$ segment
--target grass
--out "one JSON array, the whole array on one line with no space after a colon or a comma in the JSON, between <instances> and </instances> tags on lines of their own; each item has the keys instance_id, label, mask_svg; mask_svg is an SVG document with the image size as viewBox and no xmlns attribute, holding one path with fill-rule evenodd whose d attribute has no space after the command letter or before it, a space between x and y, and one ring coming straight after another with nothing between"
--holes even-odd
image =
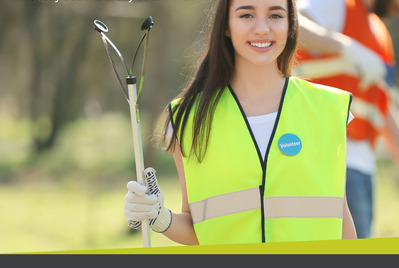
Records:
<instances>
[{"instance_id":1,"label":"grass","mask_svg":"<svg viewBox=\"0 0 399 268\"><path fill-rule=\"evenodd\" d=\"M127 248L142 247L140 231L132 231L127 227L123 209L123 198L126 192L123 186L111 189L82 183L73 187L61 184L41 183L34 182L22 185L4 186L0 187L1 216L0 225L0 252L4 253L13 252L50 251L120 248ZM152 233L152 246L161 246L178 245L160 235ZM169 199L166 205L173 209L177 210L176 204L178 200ZM168 181L161 186L167 191L176 186Z\"/></svg>"},{"instance_id":2,"label":"grass","mask_svg":"<svg viewBox=\"0 0 399 268\"><path fill-rule=\"evenodd\" d=\"M374 182L375 184L375 211L373 231L376 237L384 238L391 237L399 237L399 167L389 160L380 160L378 163L378 171Z\"/></svg>"},{"instance_id":3,"label":"grass","mask_svg":"<svg viewBox=\"0 0 399 268\"><path fill-rule=\"evenodd\" d=\"M0 194L0 253L77 250L124 248L142 247L141 232L129 229L124 218L123 199L126 193L126 184L130 177L134 176L134 171L130 124L129 119L117 114L107 114L101 117L93 119L82 118L68 126L63 132L57 145L50 151L32 158L29 153L29 132L30 126L28 121L0 117ZM399 170L390 160L379 160L376 194L375 237L399 237ZM165 205L173 211L180 211L181 195L177 177L172 158L161 152L160 161L156 167L159 181L166 198ZM175 246L180 245L162 236L164 235L151 232L152 247Z\"/></svg>"},{"instance_id":4,"label":"grass","mask_svg":"<svg viewBox=\"0 0 399 268\"><path fill-rule=\"evenodd\" d=\"M118 114L108 114L100 118L92 119L79 119L64 130L57 145L51 150L33 158L30 154L29 133L30 127L29 122L24 120L13 120L1 117L0 124L0 200L0 253L43 251L75 250L142 247L141 232L132 230L127 226L123 209L123 200L126 193L126 183L135 176L134 157L132 150L130 120ZM170 208L176 211L180 209L181 197L177 178L172 169L158 178L164 192L168 192L165 203ZM178 245L162 235L151 233L153 246L161 246ZM162 152L161 162L170 167L171 158Z\"/></svg>"}]
</instances>

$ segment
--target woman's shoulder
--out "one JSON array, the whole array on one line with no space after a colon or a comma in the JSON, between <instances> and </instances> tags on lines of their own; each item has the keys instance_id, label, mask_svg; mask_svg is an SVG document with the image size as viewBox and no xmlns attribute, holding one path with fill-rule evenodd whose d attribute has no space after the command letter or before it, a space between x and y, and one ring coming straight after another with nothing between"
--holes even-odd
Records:
<instances>
[{"instance_id":1,"label":"woman's shoulder","mask_svg":"<svg viewBox=\"0 0 399 268\"><path fill-rule=\"evenodd\" d=\"M347 91L334 87L316 83L309 81L304 78L291 76L290 78L290 82L300 88L304 90L309 90L314 91L314 93L320 92L321 93L327 93L342 95L349 95L351 94Z\"/></svg>"},{"instance_id":2,"label":"woman's shoulder","mask_svg":"<svg viewBox=\"0 0 399 268\"><path fill-rule=\"evenodd\" d=\"M169 102L169 108L178 109L183 105L185 108L188 103L190 105L187 105L191 107L195 107L200 104L199 103L201 99L202 98L206 98L206 97L202 91L193 96L188 97L183 95L182 94L173 99ZM225 87L216 89L216 92L209 101L213 102L217 99L220 94L222 96L229 95L225 92L229 92L229 88L230 87L226 86Z\"/></svg>"},{"instance_id":3,"label":"woman's shoulder","mask_svg":"<svg viewBox=\"0 0 399 268\"><path fill-rule=\"evenodd\" d=\"M178 97L173 99L168 103L170 104L168 104L170 108L174 107L179 104L181 103L182 99L181 97Z\"/></svg>"}]
</instances>

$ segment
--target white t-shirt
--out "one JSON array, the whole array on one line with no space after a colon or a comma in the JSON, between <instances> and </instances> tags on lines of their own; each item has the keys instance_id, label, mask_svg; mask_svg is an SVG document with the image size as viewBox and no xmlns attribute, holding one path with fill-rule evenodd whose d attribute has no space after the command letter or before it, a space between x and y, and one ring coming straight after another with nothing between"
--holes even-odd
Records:
<instances>
[{"instance_id":1,"label":"white t-shirt","mask_svg":"<svg viewBox=\"0 0 399 268\"><path fill-rule=\"evenodd\" d=\"M318 24L332 31L342 32L344 27L346 14L346 4L345 0L298 0L296 1L298 12L308 17L314 21Z\"/></svg>"},{"instance_id":2,"label":"white t-shirt","mask_svg":"<svg viewBox=\"0 0 399 268\"><path fill-rule=\"evenodd\" d=\"M266 153L267 148L273 129L277 116L277 112L274 112L269 114L257 116L247 117L248 123L249 123L259 149L263 160Z\"/></svg>"},{"instance_id":3,"label":"white t-shirt","mask_svg":"<svg viewBox=\"0 0 399 268\"><path fill-rule=\"evenodd\" d=\"M346 5L345 0L297 0L297 4L298 12L308 17L320 25L330 30L338 32L342 32L345 25L346 15ZM364 173L372 175L376 170L376 159L374 151L369 142L365 141L356 141L349 139L347 141L347 167L358 170Z\"/></svg>"}]
</instances>

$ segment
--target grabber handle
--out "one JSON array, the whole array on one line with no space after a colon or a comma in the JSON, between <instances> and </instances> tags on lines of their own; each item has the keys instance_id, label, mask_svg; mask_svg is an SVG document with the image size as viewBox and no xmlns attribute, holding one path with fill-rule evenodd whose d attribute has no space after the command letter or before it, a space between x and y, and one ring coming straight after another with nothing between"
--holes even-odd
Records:
<instances>
[{"instance_id":1,"label":"grabber handle","mask_svg":"<svg viewBox=\"0 0 399 268\"><path fill-rule=\"evenodd\" d=\"M136 77L127 77L126 81L128 89L129 99L130 113L131 119L133 142L135 159L136 173L137 181L143 185L147 185L144 179L144 165L142 144L140 123L140 119L138 106L136 104L137 98ZM148 220L144 220L141 224L143 247L151 247L150 237L149 222Z\"/></svg>"}]
</instances>

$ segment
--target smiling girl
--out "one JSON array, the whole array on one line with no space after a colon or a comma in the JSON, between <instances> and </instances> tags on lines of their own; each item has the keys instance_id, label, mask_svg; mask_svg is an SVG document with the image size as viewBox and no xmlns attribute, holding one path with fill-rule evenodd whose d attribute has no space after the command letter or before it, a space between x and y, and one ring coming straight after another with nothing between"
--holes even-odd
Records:
<instances>
[{"instance_id":1,"label":"smiling girl","mask_svg":"<svg viewBox=\"0 0 399 268\"><path fill-rule=\"evenodd\" d=\"M149 219L151 229L183 244L223 244L342 239L356 237L350 213L346 204L345 191L346 126L348 122L351 95L338 89L315 84L290 76L297 45L298 27L295 0L220 0L215 3L208 47L197 71L188 87L170 103L166 110L168 117L165 123L163 139L167 145L167 151L173 154L182 189L182 213L173 213L163 205L164 197L155 178L155 170L151 168L145 170L148 188L134 181L128 183L128 192L125 198L125 217L132 228L140 229L142 220Z\"/></svg>"}]
</instances>

